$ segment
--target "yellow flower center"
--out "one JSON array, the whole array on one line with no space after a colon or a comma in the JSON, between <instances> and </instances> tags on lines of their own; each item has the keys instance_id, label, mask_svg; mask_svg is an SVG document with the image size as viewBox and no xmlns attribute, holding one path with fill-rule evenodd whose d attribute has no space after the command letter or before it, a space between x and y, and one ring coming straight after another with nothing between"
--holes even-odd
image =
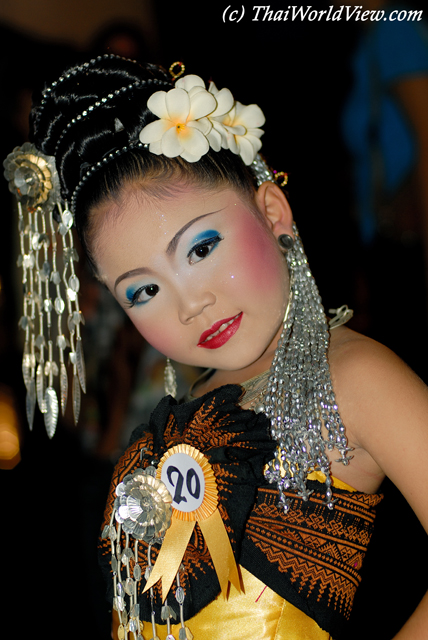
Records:
<instances>
[{"instance_id":1,"label":"yellow flower center","mask_svg":"<svg viewBox=\"0 0 428 640\"><path fill-rule=\"evenodd\" d=\"M183 132L186 127L186 124L182 123L178 123L176 126L177 133Z\"/></svg>"}]
</instances>

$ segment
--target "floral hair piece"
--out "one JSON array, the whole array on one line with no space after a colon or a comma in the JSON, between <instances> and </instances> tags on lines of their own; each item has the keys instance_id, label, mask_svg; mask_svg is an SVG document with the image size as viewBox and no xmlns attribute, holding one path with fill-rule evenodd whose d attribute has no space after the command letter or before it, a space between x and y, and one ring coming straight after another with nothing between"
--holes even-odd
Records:
<instances>
[{"instance_id":1,"label":"floral hair piece","mask_svg":"<svg viewBox=\"0 0 428 640\"><path fill-rule=\"evenodd\" d=\"M218 152L221 148L227 149L240 156L246 165L251 165L261 147L260 139L264 132L259 127L264 124L265 118L261 108L254 104L245 106L235 100L229 89L218 90L215 84L211 82L207 91L204 81L198 75L188 75L177 80L173 89L169 91L156 91L147 102L148 109L159 118L145 126L140 133L140 142L149 145L150 152L172 158L179 156L189 162L196 162L211 149Z\"/></svg>"},{"instance_id":2,"label":"floral hair piece","mask_svg":"<svg viewBox=\"0 0 428 640\"><path fill-rule=\"evenodd\" d=\"M260 108L254 104L246 106L236 102L228 89L218 90L213 82L207 90L203 80L195 75L180 77L176 72L174 89L153 92L146 106L159 118L142 129L138 138L124 147L114 149L100 160L86 167L68 205L61 197L59 179L54 156L47 156L29 142L15 149L4 162L5 176L18 203L20 250L18 265L22 268L23 312L19 325L25 333L24 355L22 365L24 381L27 389L26 406L28 422L32 429L36 406L42 411L49 438L54 435L60 410L65 413L69 391L67 353L72 370L72 399L74 419L79 420L81 391L85 392L86 384L80 324L84 322L79 306L78 292L80 284L73 265L79 258L74 246L72 229L77 195L87 179L101 167L133 147L147 146L150 152L172 158L179 156L189 162L196 162L211 148L216 151L227 149L240 156L246 165L250 165L258 184L274 178L259 154L265 118ZM149 79L129 84L98 100L69 122L57 141L56 152L63 138L75 125L108 101L141 84L166 84ZM99 57L66 73L43 92L42 106L53 88L73 75L77 70L91 66L109 55ZM114 123L116 132L124 127L116 117Z\"/></svg>"}]
</instances>

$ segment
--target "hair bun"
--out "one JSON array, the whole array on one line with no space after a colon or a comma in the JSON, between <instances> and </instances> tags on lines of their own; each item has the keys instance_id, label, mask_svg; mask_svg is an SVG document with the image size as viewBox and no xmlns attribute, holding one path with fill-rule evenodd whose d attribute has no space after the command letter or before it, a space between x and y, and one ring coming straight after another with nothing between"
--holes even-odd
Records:
<instances>
[{"instance_id":1,"label":"hair bun","mask_svg":"<svg viewBox=\"0 0 428 640\"><path fill-rule=\"evenodd\" d=\"M47 155L55 156L63 199L69 200L80 179L82 168L97 162L114 149L120 148L137 139L139 131L155 118L147 108L147 100L155 90L169 90L173 83L166 72L156 65L139 63L111 54L107 54L70 68L57 80L35 97L30 119L30 136L33 143Z\"/></svg>"}]
</instances>

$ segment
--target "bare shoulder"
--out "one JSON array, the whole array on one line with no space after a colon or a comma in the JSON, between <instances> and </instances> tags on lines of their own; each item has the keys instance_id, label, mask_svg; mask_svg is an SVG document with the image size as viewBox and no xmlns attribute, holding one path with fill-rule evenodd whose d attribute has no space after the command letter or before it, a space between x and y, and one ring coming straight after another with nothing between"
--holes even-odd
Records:
<instances>
[{"instance_id":1,"label":"bare shoulder","mask_svg":"<svg viewBox=\"0 0 428 640\"><path fill-rule=\"evenodd\" d=\"M407 366L390 349L378 342L368 337L354 331L344 326L331 330L331 338L329 352L330 365L334 366L353 367L358 364L362 365L370 363L373 365L378 365L390 363L390 365Z\"/></svg>"},{"instance_id":2,"label":"bare shoulder","mask_svg":"<svg viewBox=\"0 0 428 640\"><path fill-rule=\"evenodd\" d=\"M329 358L334 389L341 399L344 410L349 411L358 403L358 413L365 412L360 402L364 401L368 410L373 410L372 400L379 411L385 410L383 402L394 405L405 399L407 404L418 399L422 402L428 401L428 389L416 374L395 354L385 346L367 337L357 333L345 327L340 327L332 331Z\"/></svg>"},{"instance_id":3,"label":"bare shoulder","mask_svg":"<svg viewBox=\"0 0 428 640\"><path fill-rule=\"evenodd\" d=\"M428 455L428 389L420 379L405 363L386 347L343 326L332 331L329 357L333 384L340 413L351 444L370 472L378 468L394 482L406 497L427 528L428 522L428 498L421 495L420 486L426 486L428 471L425 461Z\"/></svg>"}]
</instances>

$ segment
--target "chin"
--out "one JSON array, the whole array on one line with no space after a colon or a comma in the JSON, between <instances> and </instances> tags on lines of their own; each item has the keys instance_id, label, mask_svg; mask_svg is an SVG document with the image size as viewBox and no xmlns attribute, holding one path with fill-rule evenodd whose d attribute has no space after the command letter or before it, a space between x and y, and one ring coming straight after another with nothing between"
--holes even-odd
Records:
<instances>
[{"instance_id":1,"label":"chin","mask_svg":"<svg viewBox=\"0 0 428 640\"><path fill-rule=\"evenodd\" d=\"M206 367L226 371L240 371L252 366L262 359L267 350L267 347L257 350L253 349L244 353L242 349L235 354L232 352L226 355L226 353L222 354L219 353L217 357L210 358L210 362ZM268 369L270 365L270 360L266 367Z\"/></svg>"},{"instance_id":2,"label":"chin","mask_svg":"<svg viewBox=\"0 0 428 640\"><path fill-rule=\"evenodd\" d=\"M239 371L251 367L261 361L263 370L269 369L282 327L282 321L280 326L272 326L270 332L266 332L264 336L253 332L249 335L242 334L234 336L225 344L215 349L208 349L200 347L192 348L185 352L172 349L167 349L160 351L172 360L184 364L204 368L210 368L223 371ZM258 339L254 340L256 334Z\"/></svg>"}]
</instances>

